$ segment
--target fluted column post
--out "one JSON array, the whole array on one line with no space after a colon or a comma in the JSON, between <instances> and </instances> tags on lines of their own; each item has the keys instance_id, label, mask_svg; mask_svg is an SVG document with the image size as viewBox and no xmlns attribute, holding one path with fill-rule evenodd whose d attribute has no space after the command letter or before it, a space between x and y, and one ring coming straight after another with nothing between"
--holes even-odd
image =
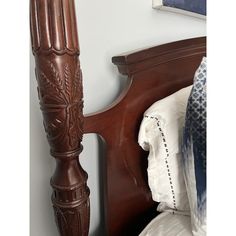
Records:
<instances>
[{"instance_id":1,"label":"fluted column post","mask_svg":"<svg viewBox=\"0 0 236 236\"><path fill-rule=\"evenodd\" d=\"M89 201L89 190L87 186L87 174L82 168L79 162L78 156L82 149L81 143L83 134L83 112L82 77L79 60L79 49L75 13L74 0L30 0L30 15L32 46L33 53L35 57L39 99L44 121L44 125L51 150L51 154L56 160L57 166L54 174L51 179L51 185L53 189L52 200L57 225L61 236L87 236L89 229L89 216L90 212Z\"/></svg>"}]
</instances>

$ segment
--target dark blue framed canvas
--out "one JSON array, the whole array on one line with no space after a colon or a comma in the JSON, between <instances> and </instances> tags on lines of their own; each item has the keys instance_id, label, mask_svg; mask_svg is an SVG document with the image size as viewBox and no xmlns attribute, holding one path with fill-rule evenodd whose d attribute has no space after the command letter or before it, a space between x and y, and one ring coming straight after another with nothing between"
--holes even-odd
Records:
<instances>
[{"instance_id":1,"label":"dark blue framed canvas","mask_svg":"<svg viewBox=\"0 0 236 236\"><path fill-rule=\"evenodd\" d=\"M206 0L163 0L163 6L177 8L183 10L188 11L199 14L204 15L206 15Z\"/></svg>"},{"instance_id":2,"label":"dark blue framed canvas","mask_svg":"<svg viewBox=\"0 0 236 236\"><path fill-rule=\"evenodd\" d=\"M169 11L181 13L187 15L189 15L202 18L202 19L206 19L207 10L206 9L206 0L153 0L153 8Z\"/></svg>"}]
</instances>

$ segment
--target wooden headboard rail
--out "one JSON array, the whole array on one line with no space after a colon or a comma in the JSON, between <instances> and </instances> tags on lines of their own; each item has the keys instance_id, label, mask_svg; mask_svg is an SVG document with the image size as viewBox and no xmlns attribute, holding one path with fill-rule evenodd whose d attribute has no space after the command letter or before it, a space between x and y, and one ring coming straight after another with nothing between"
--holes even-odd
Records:
<instances>
[{"instance_id":1,"label":"wooden headboard rail","mask_svg":"<svg viewBox=\"0 0 236 236\"><path fill-rule=\"evenodd\" d=\"M115 57L112 60L121 73L128 76L128 83L118 99L110 106L102 111L84 117L82 112L83 106L82 77L79 60L79 48L76 23L74 0L30 0L30 12L32 48L35 59L40 105L43 115L45 129L51 149L51 155L56 159L57 167L51 179L51 185L53 189L52 200L56 221L60 235L65 236L87 236L89 231L90 210L89 205L89 190L87 186L87 174L81 167L78 157L82 149L81 141L84 133L96 133L103 137L106 147L106 155L103 159L103 175L106 234L112 236L137 235L156 213L156 203L152 201L150 191L148 187L146 170L147 166L147 153L143 152L137 143L138 130L144 111L154 102L192 83L193 75L202 58L206 53L206 41L204 37L179 41Z\"/></svg>"},{"instance_id":2,"label":"wooden headboard rail","mask_svg":"<svg viewBox=\"0 0 236 236\"><path fill-rule=\"evenodd\" d=\"M117 65L119 72L128 76L128 81L126 86L117 100L107 108L102 111L86 116L84 123L84 133L96 133L103 137L106 144L106 151L103 180L104 186L106 222L108 235L138 235L148 222L157 214L156 211L157 204L153 202L147 182L147 153L142 151L137 142L139 127L145 110L156 101L161 99L177 91L182 88L192 84L194 73L200 63L202 57L206 55L206 37L178 41L146 49L112 58L113 63Z\"/></svg>"}]
</instances>

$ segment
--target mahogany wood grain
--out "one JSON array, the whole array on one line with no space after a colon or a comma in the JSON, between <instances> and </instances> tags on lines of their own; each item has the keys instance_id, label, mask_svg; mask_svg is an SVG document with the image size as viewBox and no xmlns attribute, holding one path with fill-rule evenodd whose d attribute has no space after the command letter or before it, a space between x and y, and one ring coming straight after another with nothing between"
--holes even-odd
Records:
<instances>
[{"instance_id":1,"label":"mahogany wood grain","mask_svg":"<svg viewBox=\"0 0 236 236\"><path fill-rule=\"evenodd\" d=\"M118 99L112 105L100 112L92 114L86 116L84 122L84 133L96 133L103 137L106 144L106 148L107 152L104 158L104 172L103 179L105 200L104 198L105 211L106 233L110 236L126 236L138 235L148 222L157 214L156 210L157 204L152 201L151 194L148 186L146 170L147 166L147 157L148 153L142 151L137 142L139 128L144 112L152 103L165 97L188 85L192 84L194 73L198 66L203 56L206 55L206 37L189 39L171 43L146 49L140 51L113 57L112 62L118 66L120 73L128 76L128 83Z\"/></svg>"},{"instance_id":2,"label":"mahogany wood grain","mask_svg":"<svg viewBox=\"0 0 236 236\"><path fill-rule=\"evenodd\" d=\"M82 83L82 75L79 60L79 48L76 23L74 0L30 0L30 10L32 49L35 57L36 70L36 74L38 85L38 91L40 102L40 106L43 114L45 131L51 148L51 154L56 160L57 166L54 174L51 179L51 185L53 189L52 200L57 225L61 236L87 236L89 231L89 217L90 213L89 204L89 190L87 186L87 174L82 168L78 159L79 154L82 150L81 144L83 132L83 117L82 110L83 106Z\"/></svg>"},{"instance_id":3,"label":"mahogany wood grain","mask_svg":"<svg viewBox=\"0 0 236 236\"><path fill-rule=\"evenodd\" d=\"M82 149L81 142L83 133L96 133L101 136L106 144L106 154L103 158L103 174L106 235L113 236L129 236L138 235L148 222L157 214L156 210L157 204L152 200L147 181L147 154L137 144L138 132L144 111L153 103L192 83L193 75L202 58L206 53L206 38L188 39L118 56L112 59L121 73L128 76L128 83L118 99L110 106L102 111L84 117L82 111L83 106L82 77L79 60L79 48L75 14L74 0L30 0L32 48L35 58L40 104L43 115L45 129L51 149L51 155L56 158L57 165L56 170L51 180L51 184L53 188L52 200L55 213L55 218L61 236L87 236L89 231L89 190L87 186L87 174L81 167L78 157Z\"/></svg>"}]
</instances>

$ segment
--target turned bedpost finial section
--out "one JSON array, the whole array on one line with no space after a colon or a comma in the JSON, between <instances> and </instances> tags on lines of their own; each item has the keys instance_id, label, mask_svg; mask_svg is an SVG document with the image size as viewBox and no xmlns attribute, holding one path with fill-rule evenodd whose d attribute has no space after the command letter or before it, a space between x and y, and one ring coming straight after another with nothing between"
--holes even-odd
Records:
<instances>
[{"instance_id":1,"label":"turned bedpost finial section","mask_svg":"<svg viewBox=\"0 0 236 236\"><path fill-rule=\"evenodd\" d=\"M78 159L79 154L82 150L81 144L83 133L83 112L82 75L79 60L79 48L76 23L74 0L30 0L30 15L31 31L32 49L35 57L36 71L40 104L43 115L45 129L51 150L51 155L55 158L57 163L56 170L51 179L51 185L53 189L52 199L55 215L57 225L61 236L87 236L89 229L89 216L90 212L89 201L89 190L87 186L87 174L82 168Z\"/></svg>"}]
</instances>

